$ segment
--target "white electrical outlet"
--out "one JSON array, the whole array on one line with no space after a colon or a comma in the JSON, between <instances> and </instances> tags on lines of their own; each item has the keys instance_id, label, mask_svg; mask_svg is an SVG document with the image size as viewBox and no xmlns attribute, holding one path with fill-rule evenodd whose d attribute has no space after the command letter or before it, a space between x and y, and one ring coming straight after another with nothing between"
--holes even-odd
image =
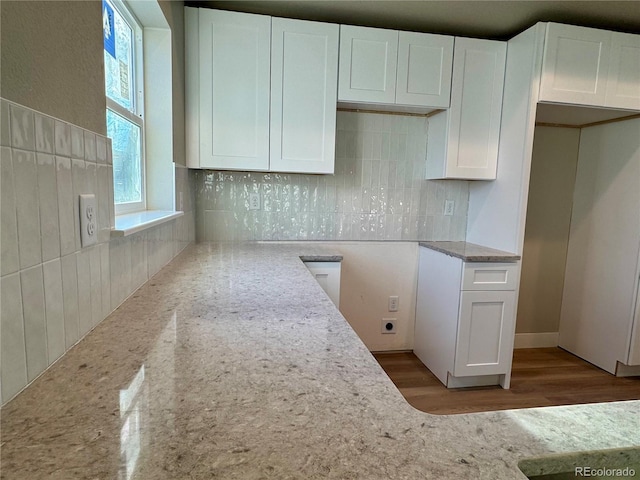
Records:
<instances>
[{"instance_id":1,"label":"white electrical outlet","mask_svg":"<svg viewBox=\"0 0 640 480\"><path fill-rule=\"evenodd\" d=\"M250 193L249 196L249 210L260 210L260 194L258 193Z\"/></svg>"},{"instance_id":2,"label":"white electrical outlet","mask_svg":"<svg viewBox=\"0 0 640 480\"><path fill-rule=\"evenodd\" d=\"M381 333L384 334L395 334L396 332L396 318L384 318L382 319L381 328Z\"/></svg>"},{"instance_id":3,"label":"white electrical outlet","mask_svg":"<svg viewBox=\"0 0 640 480\"><path fill-rule=\"evenodd\" d=\"M389 296L388 301L388 311L391 312L397 312L399 307L399 297L397 296Z\"/></svg>"},{"instance_id":4,"label":"white electrical outlet","mask_svg":"<svg viewBox=\"0 0 640 480\"><path fill-rule=\"evenodd\" d=\"M80 218L81 242L83 248L96 243L97 239L97 217L96 200L94 194L81 194L79 200L80 206L79 210Z\"/></svg>"},{"instance_id":5,"label":"white electrical outlet","mask_svg":"<svg viewBox=\"0 0 640 480\"><path fill-rule=\"evenodd\" d=\"M450 216L454 215L455 201L453 200L446 200L445 202L444 211L444 215L446 216Z\"/></svg>"}]
</instances>

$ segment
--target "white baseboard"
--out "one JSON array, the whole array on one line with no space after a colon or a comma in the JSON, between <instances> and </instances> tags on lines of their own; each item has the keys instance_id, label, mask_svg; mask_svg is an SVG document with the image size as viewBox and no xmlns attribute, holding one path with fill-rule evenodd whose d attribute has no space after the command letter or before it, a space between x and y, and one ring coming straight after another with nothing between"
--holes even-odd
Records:
<instances>
[{"instance_id":1,"label":"white baseboard","mask_svg":"<svg viewBox=\"0 0 640 480\"><path fill-rule=\"evenodd\" d=\"M515 349L526 348L541 348L554 347L558 346L559 332L546 332L542 333L523 333L515 335L514 347Z\"/></svg>"}]
</instances>

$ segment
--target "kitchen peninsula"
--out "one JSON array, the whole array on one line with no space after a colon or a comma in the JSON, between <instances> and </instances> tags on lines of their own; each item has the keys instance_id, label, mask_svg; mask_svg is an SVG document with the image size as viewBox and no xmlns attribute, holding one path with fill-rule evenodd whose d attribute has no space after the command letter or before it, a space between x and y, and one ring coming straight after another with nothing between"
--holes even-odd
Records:
<instances>
[{"instance_id":1,"label":"kitchen peninsula","mask_svg":"<svg viewBox=\"0 0 640 480\"><path fill-rule=\"evenodd\" d=\"M196 244L187 248L2 410L1 479L89 479L102 478L143 479L224 478L253 479L463 479L510 480L526 478L516 466L524 458L555 453L640 446L640 401L449 416L428 415L410 407L300 260L301 255L335 260L334 253L311 242L303 244Z\"/></svg>"}]
</instances>

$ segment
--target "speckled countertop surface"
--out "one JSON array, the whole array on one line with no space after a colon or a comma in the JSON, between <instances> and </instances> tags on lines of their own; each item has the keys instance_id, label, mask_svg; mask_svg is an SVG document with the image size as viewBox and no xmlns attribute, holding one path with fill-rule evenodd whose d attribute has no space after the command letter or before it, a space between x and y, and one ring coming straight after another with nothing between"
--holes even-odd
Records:
<instances>
[{"instance_id":1,"label":"speckled countertop surface","mask_svg":"<svg viewBox=\"0 0 640 480\"><path fill-rule=\"evenodd\" d=\"M428 242L419 242L419 245L454 257L459 258L466 262L515 262L521 258L519 255L474 244L462 241L430 241Z\"/></svg>"},{"instance_id":2,"label":"speckled countertop surface","mask_svg":"<svg viewBox=\"0 0 640 480\"><path fill-rule=\"evenodd\" d=\"M466 479L504 480L525 479L516 466L519 459L545 454L640 445L640 401L435 417L410 407L301 262L299 255L319 255L318 246L253 244L233 245L200 244L188 248L19 396L2 409L1 478L6 479L368 479Z\"/></svg>"}]
</instances>

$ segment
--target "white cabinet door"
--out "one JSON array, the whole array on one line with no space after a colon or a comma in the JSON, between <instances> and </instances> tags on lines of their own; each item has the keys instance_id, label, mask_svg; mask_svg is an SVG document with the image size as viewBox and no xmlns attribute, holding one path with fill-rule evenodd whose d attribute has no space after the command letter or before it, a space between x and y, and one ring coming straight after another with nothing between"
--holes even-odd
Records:
<instances>
[{"instance_id":1,"label":"white cabinet door","mask_svg":"<svg viewBox=\"0 0 640 480\"><path fill-rule=\"evenodd\" d=\"M395 101L398 42L398 31L344 25L340 25L340 67L338 101L394 104Z\"/></svg>"},{"instance_id":2,"label":"white cabinet door","mask_svg":"<svg viewBox=\"0 0 640 480\"><path fill-rule=\"evenodd\" d=\"M269 166L269 106L271 17L265 16L203 9L199 9L199 141L200 168L210 168L244 170L267 170Z\"/></svg>"},{"instance_id":3,"label":"white cabinet door","mask_svg":"<svg viewBox=\"0 0 640 480\"><path fill-rule=\"evenodd\" d=\"M432 116L429 120L426 179L456 178L461 179L491 180L496 178L497 161L506 55L506 42L461 38L455 38L452 87L450 109Z\"/></svg>"},{"instance_id":4,"label":"white cabinet door","mask_svg":"<svg viewBox=\"0 0 640 480\"><path fill-rule=\"evenodd\" d=\"M462 291L460 303L460 313L453 375L457 377L478 375L506 374L511 363L515 322L515 291Z\"/></svg>"},{"instance_id":5,"label":"white cabinet door","mask_svg":"<svg viewBox=\"0 0 640 480\"><path fill-rule=\"evenodd\" d=\"M627 34L615 32L612 36L610 65L605 100L605 105L609 107L640 110L640 35Z\"/></svg>"},{"instance_id":6,"label":"white cabinet door","mask_svg":"<svg viewBox=\"0 0 640 480\"><path fill-rule=\"evenodd\" d=\"M341 266L341 262L304 262L306 266L329 297L337 308L339 308L340 300Z\"/></svg>"},{"instance_id":7,"label":"white cabinet door","mask_svg":"<svg viewBox=\"0 0 640 480\"><path fill-rule=\"evenodd\" d=\"M339 25L278 18L272 18L271 97L271 121L270 170L277 171L315 173L333 173L335 154L335 132L337 88L338 49Z\"/></svg>"},{"instance_id":8,"label":"white cabinet door","mask_svg":"<svg viewBox=\"0 0 640 480\"><path fill-rule=\"evenodd\" d=\"M548 23L544 51L540 93L539 101L544 101L584 105L605 106L606 85L609 72L609 59L612 33L608 31L553 23Z\"/></svg>"},{"instance_id":9,"label":"white cabinet door","mask_svg":"<svg viewBox=\"0 0 640 480\"><path fill-rule=\"evenodd\" d=\"M448 108L450 103L451 80L454 37L448 36L407 32L399 32L397 81L395 102L399 104L443 108Z\"/></svg>"}]
</instances>

